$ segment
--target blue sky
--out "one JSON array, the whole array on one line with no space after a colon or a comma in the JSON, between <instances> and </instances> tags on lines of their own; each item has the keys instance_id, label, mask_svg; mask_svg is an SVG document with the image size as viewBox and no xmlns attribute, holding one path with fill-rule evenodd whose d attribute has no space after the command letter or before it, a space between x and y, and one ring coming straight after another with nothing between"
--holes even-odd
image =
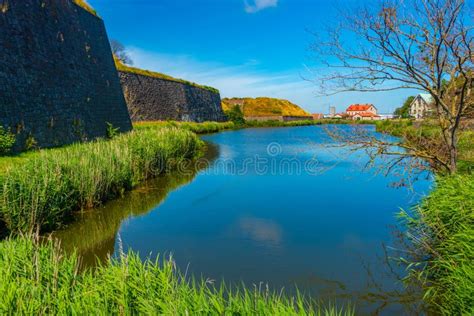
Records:
<instances>
[{"instance_id":1,"label":"blue sky","mask_svg":"<svg viewBox=\"0 0 474 316\"><path fill-rule=\"evenodd\" d=\"M304 78L311 78L311 71L324 71L311 57L309 46L315 41L307 30L318 30L328 21L338 18L334 1L326 0L89 0L90 4L97 10L105 22L110 38L117 39L126 46L137 67L158 71L177 77L220 88L223 97L266 96L287 99L300 105L311 112L327 112L330 105L335 105L340 112L352 103L374 103L382 113L392 112L412 91L401 91L378 93L354 93L318 98L315 85ZM349 6L361 2L354 0L341 0L339 5Z\"/></svg>"}]
</instances>

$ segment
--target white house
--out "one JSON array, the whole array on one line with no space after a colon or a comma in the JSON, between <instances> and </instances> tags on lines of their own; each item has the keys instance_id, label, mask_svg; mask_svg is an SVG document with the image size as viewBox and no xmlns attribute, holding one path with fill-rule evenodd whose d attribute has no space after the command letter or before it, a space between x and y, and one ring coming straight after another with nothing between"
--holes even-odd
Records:
<instances>
[{"instance_id":1,"label":"white house","mask_svg":"<svg viewBox=\"0 0 474 316\"><path fill-rule=\"evenodd\" d=\"M415 117L413 118L420 119L426 117L431 111L432 113L432 105L433 99L431 95L429 94L420 94L415 97L415 98L410 105L410 116Z\"/></svg>"}]
</instances>

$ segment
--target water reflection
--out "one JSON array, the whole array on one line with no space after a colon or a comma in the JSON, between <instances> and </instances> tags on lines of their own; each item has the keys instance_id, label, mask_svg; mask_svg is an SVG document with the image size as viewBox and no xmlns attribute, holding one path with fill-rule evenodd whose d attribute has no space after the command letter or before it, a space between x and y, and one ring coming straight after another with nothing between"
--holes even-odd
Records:
<instances>
[{"instance_id":1,"label":"water reflection","mask_svg":"<svg viewBox=\"0 0 474 316\"><path fill-rule=\"evenodd\" d=\"M169 173L148 181L132 191L127 193L121 198L108 202L102 207L76 214L72 223L64 229L55 232L51 235L60 241L62 249L68 252L76 251L81 257L82 268L96 266L98 262L104 263L114 254L119 230L122 225L126 225L127 221L148 213L162 203L169 193L191 182L199 171L208 166L218 155L218 147L212 144L207 144L208 149L205 156L198 162L194 163L185 170Z\"/></svg>"},{"instance_id":2,"label":"water reflection","mask_svg":"<svg viewBox=\"0 0 474 316\"><path fill-rule=\"evenodd\" d=\"M327 148L328 138L323 128L314 126L282 129L249 129L206 135L205 140L218 145L219 153L214 147L213 162L198 173L183 173L161 177L128 194L124 198L107 204L104 208L79 215L80 220L64 231L56 233L67 249L78 249L87 264L92 265L96 259L106 260L109 255L117 256L119 249L138 251L143 258L172 253L179 268L191 275L238 284L244 281L247 285L268 283L270 288L292 290L295 285L302 291L318 298L356 303L358 315L381 309L388 314L404 314L399 303L414 298L397 293L404 288L397 278L387 275L382 244L393 245L390 226L397 225L395 214L400 208L406 209L418 200L420 194L429 190L430 181L419 181L411 191L406 188L393 189L389 186L397 179L361 170L368 157L363 155L347 155L343 149ZM305 162L314 158L324 172L312 173L307 171ZM264 160L264 170L255 164Z\"/></svg>"},{"instance_id":3,"label":"water reflection","mask_svg":"<svg viewBox=\"0 0 474 316\"><path fill-rule=\"evenodd\" d=\"M278 245L281 241L282 237L282 230L280 226L274 222L269 220L254 218L243 218L239 220L238 228L238 232L245 238L249 238L259 243L265 243L274 245Z\"/></svg>"}]
</instances>

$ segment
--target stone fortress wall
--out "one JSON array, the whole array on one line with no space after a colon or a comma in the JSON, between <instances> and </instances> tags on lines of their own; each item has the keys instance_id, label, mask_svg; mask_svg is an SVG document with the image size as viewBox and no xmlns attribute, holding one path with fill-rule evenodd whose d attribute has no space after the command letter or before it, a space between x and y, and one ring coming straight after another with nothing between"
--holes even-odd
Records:
<instances>
[{"instance_id":1,"label":"stone fortress wall","mask_svg":"<svg viewBox=\"0 0 474 316\"><path fill-rule=\"evenodd\" d=\"M119 76L127 103L132 121L146 121L167 120L199 122L210 121L215 121L219 122L227 120L222 110L220 94L216 91L193 85L177 81L165 79L124 71L119 71Z\"/></svg>"},{"instance_id":2,"label":"stone fortress wall","mask_svg":"<svg viewBox=\"0 0 474 316\"><path fill-rule=\"evenodd\" d=\"M22 150L27 143L33 143L40 147L52 147L105 136L108 122L123 132L129 131L132 127L103 21L75 4L70 0L0 0L0 124L17 135L16 150Z\"/></svg>"}]
</instances>

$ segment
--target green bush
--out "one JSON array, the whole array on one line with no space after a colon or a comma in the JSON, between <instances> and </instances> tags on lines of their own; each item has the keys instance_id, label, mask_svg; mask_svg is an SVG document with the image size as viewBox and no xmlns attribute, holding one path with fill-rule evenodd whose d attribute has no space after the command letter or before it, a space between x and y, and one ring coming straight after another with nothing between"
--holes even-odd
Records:
<instances>
[{"instance_id":1,"label":"green bush","mask_svg":"<svg viewBox=\"0 0 474 316\"><path fill-rule=\"evenodd\" d=\"M41 315L199 315L348 315L355 314L351 308L345 310L333 307L321 308L316 302L307 300L300 295L289 297L280 292L274 293L263 287L250 290L244 288L228 289L223 286L218 288L206 281L188 280L176 270L174 263L170 260L154 261L143 261L135 254L122 255L120 260L113 260L110 264L99 267L93 271L77 272L78 259L75 255L65 256L50 242L44 242L41 246L25 238L11 239L0 243L0 314Z\"/></svg>"},{"instance_id":2,"label":"green bush","mask_svg":"<svg viewBox=\"0 0 474 316\"><path fill-rule=\"evenodd\" d=\"M234 105L230 110L226 111L225 112L226 117L227 115L228 120L232 122L237 125L241 125L245 124L244 114L243 113L239 105Z\"/></svg>"},{"instance_id":3,"label":"green bush","mask_svg":"<svg viewBox=\"0 0 474 316\"><path fill-rule=\"evenodd\" d=\"M0 126L0 156L2 155L6 155L10 153L16 141L16 136L8 130L7 130L2 126Z\"/></svg>"},{"instance_id":4,"label":"green bush","mask_svg":"<svg viewBox=\"0 0 474 316\"><path fill-rule=\"evenodd\" d=\"M191 131L173 128L159 128L161 129L140 130L118 136L111 140L98 140L90 143L76 144L62 148L41 151L22 162L21 167L11 168L3 175L0 193L2 203L0 207L0 216L11 231L29 232L39 227L44 230L50 230L58 227L70 216L71 212L96 206L121 194L125 190L129 190L144 180L157 175L173 167L176 160L195 157L200 151L203 142Z\"/></svg>"}]
</instances>

